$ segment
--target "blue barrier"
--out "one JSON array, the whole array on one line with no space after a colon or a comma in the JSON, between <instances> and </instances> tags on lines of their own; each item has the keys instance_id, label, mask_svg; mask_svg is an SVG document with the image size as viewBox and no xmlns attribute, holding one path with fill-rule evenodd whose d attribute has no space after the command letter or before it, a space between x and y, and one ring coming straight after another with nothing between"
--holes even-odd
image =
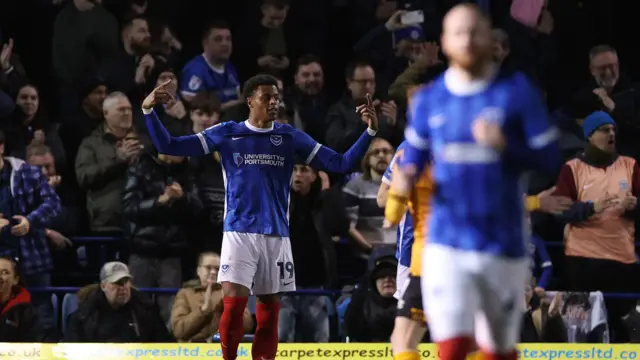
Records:
<instances>
[{"instance_id":1,"label":"blue barrier","mask_svg":"<svg viewBox=\"0 0 640 360\"><path fill-rule=\"evenodd\" d=\"M118 242L124 240L120 237L108 236L79 236L77 237L72 237L73 242L86 244L89 243L101 243L114 242ZM562 247L564 242L560 241L546 241L545 244L550 247ZM634 244L636 247L640 247L640 242Z\"/></svg>"}]
</instances>

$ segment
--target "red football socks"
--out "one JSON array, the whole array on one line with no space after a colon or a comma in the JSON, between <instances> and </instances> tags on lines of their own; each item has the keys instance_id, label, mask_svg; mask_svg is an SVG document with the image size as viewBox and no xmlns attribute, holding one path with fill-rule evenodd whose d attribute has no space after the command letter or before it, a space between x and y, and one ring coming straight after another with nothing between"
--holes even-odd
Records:
<instances>
[{"instance_id":1,"label":"red football socks","mask_svg":"<svg viewBox=\"0 0 640 360\"><path fill-rule=\"evenodd\" d=\"M270 360L275 359L278 345L278 319L280 307L279 301L267 304L258 303L256 307L256 313L257 327L252 348L252 354L253 360Z\"/></svg>"},{"instance_id":2,"label":"red football socks","mask_svg":"<svg viewBox=\"0 0 640 360\"><path fill-rule=\"evenodd\" d=\"M219 323L220 341L224 360L236 360L238 347L244 335L243 314L248 301L248 297L230 297L224 296L224 309Z\"/></svg>"},{"instance_id":3,"label":"red football socks","mask_svg":"<svg viewBox=\"0 0 640 360\"><path fill-rule=\"evenodd\" d=\"M517 352L514 350L507 352L503 354L499 354L481 350L483 360L517 360Z\"/></svg>"},{"instance_id":4,"label":"red football socks","mask_svg":"<svg viewBox=\"0 0 640 360\"><path fill-rule=\"evenodd\" d=\"M439 352L439 356L441 360L464 360L474 347L474 340L470 337L458 337L450 339L438 343Z\"/></svg>"}]
</instances>

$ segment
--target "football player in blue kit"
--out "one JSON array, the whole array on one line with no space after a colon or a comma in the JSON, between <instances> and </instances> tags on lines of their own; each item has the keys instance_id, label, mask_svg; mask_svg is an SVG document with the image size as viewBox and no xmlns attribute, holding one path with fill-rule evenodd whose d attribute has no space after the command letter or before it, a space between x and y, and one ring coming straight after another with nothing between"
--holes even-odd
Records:
<instances>
[{"instance_id":1,"label":"football player in blue kit","mask_svg":"<svg viewBox=\"0 0 640 360\"><path fill-rule=\"evenodd\" d=\"M368 127L352 147L345 154L339 154L315 141L308 135L286 124L275 123L279 108L280 96L275 78L268 75L258 75L245 82L243 93L251 113L246 121L221 123L194 135L171 137L152 109L156 103L166 103L171 106L173 101L167 88L169 83L162 84L145 99L142 106L150 136L159 153L180 156L200 156L216 151L220 153L225 185L225 208L221 264L218 280L224 292L224 308L220 323L220 334L224 360L236 359L238 345L243 336L242 316L251 291L259 298L256 310L257 328L252 349L252 359L274 359L277 353L278 333L279 293L295 291L295 274L289 236L289 203L291 180L296 159L302 159L316 169L325 169L331 172L345 173L354 169L365 155L377 129L377 117L369 95L367 104L355 108Z\"/></svg>"},{"instance_id":2,"label":"football player in blue kit","mask_svg":"<svg viewBox=\"0 0 640 360\"><path fill-rule=\"evenodd\" d=\"M438 345L440 358L446 360L463 360L474 345L474 338L485 360L515 360L523 309L520 305L525 286L529 278L529 256L521 179L523 171L531 169L551 174L557 173L562 163L561 154L557 145L558 130L550 124L545 106L539 93L523 74L500 70L492 58L491 22L475 4L463 4L455 7L444 17L441 48L449 60L449 69L430 86L421 88L411 98L409 105L409 122L405 132L407 145L388 193L385 216L392 223L398 223L404 214L409 193L419 174L430 163L434 183L428 236L422 256L422 297L431 336Z\"/></svg>"}]
</instances>

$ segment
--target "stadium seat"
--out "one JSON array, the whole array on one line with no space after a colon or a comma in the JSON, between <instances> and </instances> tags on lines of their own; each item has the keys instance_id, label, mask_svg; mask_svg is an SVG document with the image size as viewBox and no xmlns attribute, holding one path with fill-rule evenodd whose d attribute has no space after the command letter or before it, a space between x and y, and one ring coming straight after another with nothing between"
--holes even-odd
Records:
<instances>
[{"instance_id":1,"label":"stadium seat","mask_svg":"<svg viewBox=\"0 0 640 360\"><path fill-rule=\"evenodd\" d=\"M51 297L51 301L53 309L54 316L53 321L54 321L54 325L57 329L58 325L58 323L59 309L59 304L58 297L56 294L52 294Z\"/></svg>"},{"instance_id":2,"label":"stadium seat","mask_svg":"<svg viewBox=\"0 0 640 360\"><path fill-rule=\"evenodd\" d=\"M341 339L342 338L344 337L342 331L343 331L343 327L344 317L348 306L352 298L348 297L343 299L336 307L336 311L338 316L338 333Z\"/></svg>"},{"instance_id":3,"label":"stadium seat","mask_svg":"<svg viewBox=\"0 0 640 360\"><path fill-rule=\"evenodd\" d=\"M62 319L61 319L63 335L66 331L67 325L67 321L70 314L75 311L78 307L78 300L76 294L71 293L67 293L64 297L62 303Z\"/></svg>"}]
</instances>

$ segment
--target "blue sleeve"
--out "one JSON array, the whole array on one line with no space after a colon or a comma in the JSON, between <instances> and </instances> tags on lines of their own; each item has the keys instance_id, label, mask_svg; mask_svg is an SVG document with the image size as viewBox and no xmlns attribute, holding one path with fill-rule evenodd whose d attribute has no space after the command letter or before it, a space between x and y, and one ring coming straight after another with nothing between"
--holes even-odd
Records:
<instances>
[{"instance_id":1,"label":"blue sleeve","mask_svg":"<svg viewBox=\"0 0 640 360\"><path fill-rule=\"evenodd\" d=\"M533 236L531 240L534 244L536 249L535 254L536 259L536 263L540 266L541 272L536 286L546 289L549 283L550 279L552 275L552 264L551 259L547 251L545 243L539 237Z\"/></svg>"},{"instance_id":2,"label":"blue sleeve","mask_svg":"<svg viewBox=\"0 0 640 360\"><path fill-rule=\"evenodd\" d=\"M385 171L382 178L382 182L386 184L390 184L392 178L393 168L396 164L398 155L397 156L397 152L393 157L391 161Z\"/></svg>"},{"instance_id":3,"label":"blue sleeve","mask_svg":"<svg viewBox=\"0 0 640 360\"><path fill-rule=\"evenodd\" d=\"M331 172L340 173L345 173L350 171L357 167L362 159L365 155L374 136L370 134L368 128L351 147L348 151L343 154L337 153L331 149L318 143L306 133L296 129L293 131L295 151L297 155L304 159L306 163L317 169L325 169Z\"/></svg>"},{"instance_id":4,"label":"blue sleeve","mask_svg":"<svg viewBox=\"0 0 640 360\"><path fill-rule=\"evenodd\" d=\"M552 126L545 106L539 93L524 76L521 75L516 87L519 95L515 98L519 99L517 118L520 122L520 127L524 133L525 143L517 139L507 139L506 157L511 157L519 163L527 164L534 170L556 175L562 165L562 156L557 143L559 132L557 128Z\"/></svg>"},{"instance_id":5,"label":"blue sleeve","mask_svg":"<svg viewBox=\"0 0 640 360\"><path fill-rule=\"evenodd\" d=\"M202 133L191 135L176 137L171 136L157 116L154 110L151 113L145 114L146 125L153 143L159 153L167 155L182 156L200 156L209 153L213 147L210 140L203 134L210 129L207 129Z\"/></svg>"},{"instance_id":6,"label":"blue sleeve","mask_svg":"<svg viewBox=\"0 0 640 360\"><path fill-rule=\"evenodd\" d=\"M400 167L408 165L414 165L417 170L416 174L420 174L430 161L431 153L430 139L431 141L430 131L427 119L424 118L427 113L427 105L425 99L425 92L419 91L413 95L409 101L409 109L407 114L408 120L408 124L405 130L405 138L407 143L405 148L403 157L399 163Z\"/></svg>"},{"instance_id":7,"label":"blue sleeve","mask_svg":"<svg viewBox=\"0 0 640 360\"><path fill-rule=\"evenodd\" d=\"M0 118L6 117L9 116L13 113L14 109L14 103L10 96L6 93L5 92L0 90Z\"/></svg>"},{"instance_id":8,"label":"blue sleeve","mask_svg":"<svg viewBox=\"0 0 640 360\"><path fill-rule=\"evenodd\" d=\"M204 86L202 77L200 73L199 68L192 60L184 68L181 74L180 78L180 82L179 91L181 95L185 96L194 96L198 92L204 90Z\"/></svg>"}]
</instances>

